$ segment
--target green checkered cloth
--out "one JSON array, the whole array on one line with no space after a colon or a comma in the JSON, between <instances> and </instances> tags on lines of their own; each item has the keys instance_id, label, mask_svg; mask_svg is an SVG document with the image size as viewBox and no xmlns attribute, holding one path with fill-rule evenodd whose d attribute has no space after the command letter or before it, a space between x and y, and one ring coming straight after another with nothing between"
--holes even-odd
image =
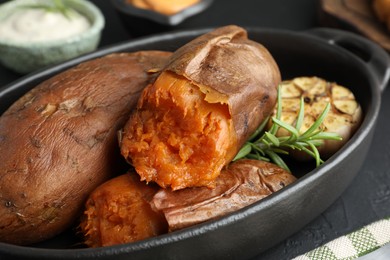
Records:
<instances>
[{"instance_id":1,"label":"green checkered cloth","mask_svg":"<svg viewBox=\"0 0 390 260\"><path fill-rule=\"evenodd\" d=\"M295 258L292 260L348 260L355 259L369 253L390 242L390 217L385 219L374 222L358 230L346 235L333 240L324 245L306 253Z\"/></svg>"}]
</instances>

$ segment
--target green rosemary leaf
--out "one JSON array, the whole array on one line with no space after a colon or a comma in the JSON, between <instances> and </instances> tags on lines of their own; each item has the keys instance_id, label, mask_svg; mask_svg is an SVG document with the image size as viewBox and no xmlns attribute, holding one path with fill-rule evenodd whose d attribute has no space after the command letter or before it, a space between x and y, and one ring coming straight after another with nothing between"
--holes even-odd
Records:
<instances>
[{"instance_id":1,"label":"green rosemary leaf","mask_svg":"<svg viewBox=\"0 0 390 260\"><path fill-rule=\"evenodd\" d=\"M297 137L299 136L299 131L298 133L297 129L290 125L276 118L272 118L272 121L276 124L288 131L294 136Z\"/></svg>"},{"instance_id":2,"label":"green rosemary leaf","mask_svg":"<svg viewBox=\"0 0 390 260\"><path fill-rule=\"evenodd\" d=\"M280 143L278 138L274 135L268 132L265 132L265 135L266 137L270 142L271 143L275 146L277 147L280 146Z\"/></svg>"},{"instance_id":3,"label":"green rosemary leaf","mask_svg":"<svg viewBox=\"0 0 390 260\"><path fill-rule=\"evenodd\" d=\"M250 143L245 143L244 145L239 151L233 160L233 161L244 158L245 157L251 152L252 148Z\"/></svg>"},{"instance_id":4,"label":"green rosemary leaf","mask_svg":"<svg viewBox=\"0 0 390 260\"><path fill-rule=\"evenodd\" d=\"M306 147L306 143L302 142L296 142L290 145L294 148L292 149L302 150Z\"/></svg>"},{"instance_id":5,"label":"green rosemary leaf","mask_svg":"<svg viewBox=\"0 0 390 260\"><path fill-rule=\"evenodd\" d=\"M325 132L320 132L314 136L310 137L311 140L321 139L324 140L334 140L341 141L342 139L339 135L335 133Z\"/></svg>"},{"instance_id":6,"label":"green rosemary leaf","mask_svg":"<svg viewBox=\"0 0 390 260\"><path fill-rule=\"evenodd\" d=\"M291 171L287 165L279 155L271 150L270 150L266 152L266 153L270 158L272 162L273 162L280 167L288 171L288 172L292 172Z\"/></svg>"},{"instance_id":7,"label":"green rosemary leaf","mask_svg":"<svg viewBox=\"0 0 390 260\"><path fill-rule=\"evenodd\" d=\"M295 144L287 144L289 143L285 144L282 146L290 149L293 150L301 150L301 148L296 146Z\"/></svg>"},{"instance_id":8,"label":"green rosemary leaf","mask_svg":"<svg viewBox=\"0 0 390 260\"><path fill-rule=\"evenodd\" d=\"M301 136L302 139L307 138L315 131L320 127L322 123L330 109L330 103L327 103L326 107L311 127L304 132Z\"/></svg>"},{"instance_id":9,"label":"green rosemary leaf","mask_svg":"<svg viewBox=\"0 0 390 260\"><path fill-rule=\"evenodd\" d=\"M269 149L269 147L270 146L264 145L266 146L262 146L261 143L254 143L256 144L252 144L252 146L251 146L254 152L255 151L257 153L262 154L260 155L265 156L265 152L263 152ZM268 148L266 148L267 146Z\"/></svg>"},{"instance_id":10,"label":"green rosemary leaf","mask_svg":"<svg viewBox=\"0 0 390 260\"><path fill-rule=\"evenodd\" d=\"M260 157L255 154L249 154L244 158L251 159L260 160ZM240 159L242 159L241 157Z\"/></svg>"},{"instance_id":11,"label":"green rosemary leaf","mask_svg":"<svg viewBox=\"0 0 390 260\"><path fill-rule=\"evenodd\" d=\"M320 164L322 163L322 160L321 160L319 152L316 146L315 147L312 143L308 142L307 144L310 146L311 150L314 154L314 157L316 161L316 165L317 167L321 165Z\"/></svg>"},{"instance_id":12,"label":"green rosemary leaf","mask_svg":"<svg viewBox=\"0 0 390 260\"><path fill-rule=\"evenodd\" d=\"M259 154L249 154L246 158L250 159L254 159L268 162L270 161L270 159L264 156L262 156Z\"/></svg>"},{"instance_id":13,"label":"green rosemary leaf","mask_svg":"<svg viewBox=\"0 0 390 260\"><path fill-rule=\"evenodd\" d=\"M250 142L254 140L259 134L263 132L268 122L270 117L268 116L261 124L253 134L249 137L248 142Z\"/></svg>"},{"instance_id":14,"label":"green rosemary leaf","mask_svg":"<svg viewBox=\"0 0 390 260\"><path fill-rule=\"evenodd\" d=\"M283 141L283 145L290 143L291 144L292 142L292 144L298 141L299 141L299 136L297 135L289 134L291 135L287 137L289 137L284 143Z\"/></svg>"},{"instance_id":15,"label":"green rosemary leaf","mask_svg":"<svg viewBox=\"0 0 390 260\"><path fill-rule=\"evenodd\" d=\"M322 130L317 128L317 129L310 133L306 136L305 135L303 139L307 139L309 140L316 136L318 134L322 132Z\"/></svg>"},{"instance_id":16,"label":"green rosemary leaf","mask_svg":"<svg viewBox=\"0 0 390 260\"><path fill-rule=\"evenodd\" d=\"M315 146L318 147L324 144L324 140L320 139L311 139L306 141L309 142Z\"/></svg>"},{"instance_id":17,"label":"green rosemary leaf","mask_svg":"<svg viewBox=\"0 0 390 260\"><path fill-rule=\"evenodd\" d=\"M299 147L299 150L304 152L314 158L315 156L314 152L306 147L308 146L305 142L304 144L300 143L297 143L296 146Z\"/></svg>"},{"instance_id":18,"label":"green rosemary leaf","mask_svg":"<svg viewBox=\"0 0 390 260\"><path fill-rule=\"evenodd\" d=\"M277 104L276 119L280 120L281 119L282 109L282 102L281 91L281 87L279 84L278 88L277 97ZM279 125L275 124L273 124L270 129L269 132L274 135L276 135L276 134L279 129Z\"/></svg>"},{"instance_id":19,"label":"green rosemary leaf","mask_svg":"<svg viewBox=\"0 0 390 260\"><path fill-rule=\"evenodd\" d=\"M260 142L258 148L259 146L260 148L260 144L263 144L261 147L262 148L267 148L271 147L271 143L265 138L264 139L265 135L261 141L261 143Z\"/></svg>"},{"instance_id":20,"label":"green rosemary leaf","mask_svg":"<svg viewBox=\"0 0 390 260\"><path fill-rule=\"evenodd\" d=\"M290 153L288 151L284 150L281 148L272 148L272 152L273 150L275 153L287 155Z\"/></svg>"},{"instance_id":21,"label":"green rosemary leaf","mask_svg":"<svg viewBox=\"0 0 390 260\"><path fill-rule=\"evenodd\" d=\"M317 147L323 145L324 141L322 140L310 140L304 139L306 140L295 142L294 144L301 148L302 147L306 147L310 146L307 144L310 143L315 146Z\"/></svg>"}]
</instances>

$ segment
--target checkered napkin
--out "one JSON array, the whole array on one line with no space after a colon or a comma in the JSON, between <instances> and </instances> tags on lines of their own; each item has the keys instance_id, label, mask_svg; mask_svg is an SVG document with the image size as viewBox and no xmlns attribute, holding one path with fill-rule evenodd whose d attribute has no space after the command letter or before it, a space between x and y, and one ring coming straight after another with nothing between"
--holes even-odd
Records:
<instances>
[{"instance_id":1,"label":"checkered napkin","mask_svg":"<svg viewBox=\"0 0 390 260\"><path fill-rule=\"evenodd\" d=\"M374 222L358 230L346 235L333 240L324 245L306 253L293 259L294 260L348 260L355 259L369 253L390 242L390 217L385 219Z\"/></svg>"}]
</instances>

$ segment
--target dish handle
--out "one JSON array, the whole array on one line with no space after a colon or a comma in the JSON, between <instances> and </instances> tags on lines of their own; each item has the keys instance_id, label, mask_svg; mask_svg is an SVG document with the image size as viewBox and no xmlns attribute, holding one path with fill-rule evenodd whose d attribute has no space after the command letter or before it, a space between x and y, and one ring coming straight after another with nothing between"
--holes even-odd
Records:
<instances>
[{"instance_id":1,"label":"dish handle","mask_svg":"<svg viewBox=\"0 0 390 260\"><path fill-rule=\"evenodd\" d=\"M364 62L374 77L381 92L384 91L388 84L390 76L390 56L384 49L372 41L365 38L357 34L343 30L327 28L315 28L305 31L305 33L324 39L330 44L338 46L350 52Z\"/></svg>"}]
</instances>

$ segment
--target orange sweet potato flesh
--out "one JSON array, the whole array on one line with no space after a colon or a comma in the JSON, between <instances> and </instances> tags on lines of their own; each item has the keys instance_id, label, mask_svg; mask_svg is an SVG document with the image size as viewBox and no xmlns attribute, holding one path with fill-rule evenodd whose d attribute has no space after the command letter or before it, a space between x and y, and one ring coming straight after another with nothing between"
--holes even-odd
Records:
<instances>
[{"instance_id":1,"label":"orange sweet potato flesh","mask_svg":"<svg viewBox=\"0 0 390 260\"><path fill-rule=\"evenodd\" d=\"M159 235L167 232L167 223L163 215L159 212L153 211L149 203L159 188L157 185L147 185L139 180L139 176L131 172L112 179L103 184L91 193L86 204L86 209L84 213L80 227L85 239L85 244L91 247L96 247L107 246L132 242Z\"/></svg>"},{"instance_id":2,"label":"orange sweet potato flesh","mask_svg":"<svg viewBox=\"0 0 390 260\"><path fill-rule=\"evenodd\" d=\"M185 188L186 186L201 185L209 186L214 180L226 161L226 157L233 156L227 154L236 144L227 105L209 103L204 100L204 94L198 91L197 87L192 85L185 79L170 72L163 72L154 84L148 87L143 94L142 101L142 109L133 115L126 127L126 139L121 142L125 145L122 150L126 149L132 156L132 163L143 178L148 181L156 181L160 186L165 187L171 185L174 189Z\"/></svg>"},{"instance_id":3,"label":"orange sweet potato flesh","mask_svg":"<svg viewBox=\"0 0 390 260\"><path fill-rule=\"evenodd\" d=\"M162 211L169 225L169 230L172 231L180 229L220 217L229 213L236 211L264 198L269 195L294 182L296 179L292 174L273 164L263 161L242 159L235 162L226 167L218 177L216 181L216 189L211 189L204 187L189 188L177 191L173 191L169 189L161 189L153 198L151 203L153 208L157 211Z\"/></svg>"},{"instance_id":4,"label":"orange sweet potato flesh","mask_svg":"<svg viewBox=\"0 0 390 260\"><path fill-rule=\"evenodd\" d=\"M231 161L242 145L258 126L271 112L276 102L277 86L280 81L280 72L273 58L264 46L248 39L246 31L238 26L226 26L196 38L176 51L156 81L145 89L135 110L123 129L120 143L122 155L132 164L143 180L156 182L163 188L171 187L174 191L188 187L205 186L212 188L223 167Z\"/></svg>"},{"instance_id":5,"label":"orange sweet potato flesh","mask_svg":"<svg viewBox=\"0 0 390 260\"><path fill-rule=\"evenodd\" d=\"M43 82L22 97L9 108L0 118L0 241L17 244L27 244L39 242L58 234L71 226L80 215L88 195L99 185L116 174L119 162L123 163L117 144L117 131L123 127L146 85L155 79L156 75L147 71L161 68L171 53L156 51L146 51L144 52L115 54L82 63Z\"/></svg>"}]
</instances>

